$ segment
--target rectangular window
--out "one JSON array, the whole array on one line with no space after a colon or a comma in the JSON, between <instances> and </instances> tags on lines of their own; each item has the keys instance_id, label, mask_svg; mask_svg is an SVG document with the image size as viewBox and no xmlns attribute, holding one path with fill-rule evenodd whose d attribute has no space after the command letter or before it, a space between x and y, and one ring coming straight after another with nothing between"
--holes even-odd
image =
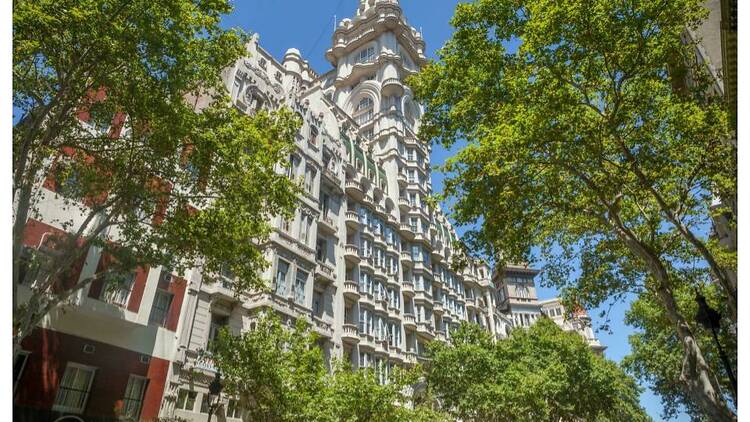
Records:
<instances>
[{"instance_id":1,"label":"rectangular window","mask_svg":"<svg viewBox=\"0 0 750 422\"><path fill-rule=\"evenodd\" d=\"M279 259L277 266L276 276L275 281L276 285L275 290L276 290L276 294L283 297L286 296L286 286L287 274L289 270L289 263Z\"/></svg>"},{"instance_id":2,"label":"rectangular window","mask_svg":"<svg viewBox=\"0 0 750 422\"><path fill-rule=\"evenodd\" d=\"M74 363L68 363L64 374L60 383L52 410L60 412L83 413L89 396L95 372L95 368L90 367Z\"/></svg>"},{"instance_id":3,"label":"rectangular window","mask_svg":"<svg viewBox=\"0 0 750 422\"><path fill-rule=\"evenodd\" d=\"M205 392L202 396L200 411L200 413L205 414L207 414L209 410L209 405L210 405L209 401L209 397Z\"/></svg>"},{"instance_id":4,"label":"rectangular window","mask_svg":"<svg viewBox=\"0 0 750 422\"><path fill-rule=\"evenodd\" d=\"M421 262L422 260L420 248L418 245L412 245L412 258L414 262Z\"/></svg>"},{"instance_id":5,"label":"rectangular window","mask_svg":"<svg viewBox=\"0 0 750 422\"><path fill-rule=\"evenodd\" d=\"M316 174L316 170L312 167L308 165L305 170L304 190L309 193L313 193L314 183L315 178Z\"/></svg>"},{"instance_id":6,"label":"rectangular window","mask_svg":"<svg viewBox=\"0 0 750 422\"><path fill-rule=\"evenodd\" d=\"M321 192L320 201L322 209L322 217L324 218L328 216L329 215L330 207L330 197L327 192Z\"/></svg>"},{"instance_id":7,"label":"rectangular window","mask_svg":"<svg viewBox=\"0 0 750 422\"><path fill-rule=\"evenodd\" d=\"M306 215L302 215L300 222L300 226L299 241L307 246L309 241L309 236L313 220L311 216Z\"/></svg>"},{"instance_id":8,"label":"rectangular window","mask_svg":"<svg viewBox=\"0 0 750 422\"><path fill-rule=\"evenodd\" d=\"M325 262L326 255L327 249L327 241L324 239L318 239L316 247L316 260L320 262Z\"/></svg>"},{"instance_id":9,"label":"rectangular window","mask_svg":"<svg viewBox=\"0 0 750 422\"><path fill-rule=\"evenodd\" d=\"M119 276L108 281L106 301L115 305L123 307L127 306L134 282L136 277L136 273L130 273L123 277Z\"/></svg>"},{"instance_id":10,"label":"rectangular window","mask_svg":"<svg viewBox=\"0 0 750 422\"><path fill-rule=\"evenodd\" d=\"M212 313L210 329L209 334L209 341L214 341L217 337L221 329L228 326L228 316L217 315Z\"/></svg>"},{"instance_id":11,"label":"rectangular window","mask_svg":"<svg viewBox=\"0 0 750 422\"><path fill-rule=\"evenodd\" d=\"M286 173L288 178L292 179L296 176L297 168L299 161L299 157L298 159L296 155L290 155L289 164L287 168L287 173Z\"/></svg>"},{"instance_id":12,"label":"rectangular window","mask_svg":"<svg viewBox=\"0 0 750 422\"><path fill-rule=\"evenodd\" d=\"M232 94L232 99L236 99L238 98L244 83L242 76L236 75L233 83Z\"/></svg>"},{"instance_id":13,"label":"rectangular window","mask_svg":"<svg viewBox=\"0 0 750 422\"><path fill-rule=\"evenodd\" d=\"M304 271L298 269L296 275L294 290L294 300L297 304L304 305L305 301L305 288L308 276L308 273Z\"/></svg>"},{"instance_id":14,"label":"rectangular window","mask_svg":"<svg viewBox=\"0 0 750 422\"><path fill-rule=\"evenodd\" d=\"M366 63L371 61L374 60L375 54L375 48L372 46L361 50L360 51L356 61L359 63Z\"/></svg>"},{"instance_id":15,"label":"rectangular window","mask_svg":"<svg viewBox=\"0 0 750 422\"><path fill-rule=\"evenodd\" d=\"M313 310L315 315L319 317L323 316L324 306L324 301L323 292L317 291L317 290L313 292Z\"/></svg>"},{"instance_id":16,"label":"rectangular window","mask_svg":"<svg viewBox=\"0 0 750 422\"><path fill-rule=\"evenodd\" d=\"M234 419L241 419L241 412L238 400L230 399L227 405L227 409L225 413L227 418Z\"/></svg>"},{"instance_id":17,"label":"rectangular window","mask_svg":"<svg viewBox=\"0 0 750 422\"><path fill-rule=\"evenodd\" d=\"M164 326L168 315L170 306L174 295L161 289L157 289L154 299L149 319L149 323Z\"/></svg>"},{"instance_id":18,"label":"rectangular window","mask_svg":"<svg viewBox=\"0 0 750 422\"><path fill-rule=\"evenodd\" d=\"M15 357L13 365L13 374L14 390L19 382L24 370L30 354L31 353L23 350L19 351Z\"/></svg>"},{"instance_id":19,"label":"rectangular window","mask_svg":"<svg viewBox=\"0 0 750 422\"><path fill-rule=\"evenodd\" d=\"M123 404L124 415L133 420L139 420L143 399L148 382L147 378L134 375L130 375L126 389Z\"/></svg>"},{"instance_id":20,"label":"rectangular window","mask_svg":"<svg viewBox=\"0 0 750 422\"><path fill-rule=\"evenodd\" d=\"M359 333L362 334L366 334L367 332L367 310L363 309L359 309Z\"/></svg>"},{"instance_id":21,"label":"rectangular window","mask_svg":"<svg viewBox=\"0 0 750 422\"><path fill-rule=\"evenodd\" d=\"M288 233L290 232L291 228L290 220L280 217L280 227L283 232Z\"/></svg>"},{"instance_id":22,"label":"rectangular window","mask_svg":"<svg viewBox=\"0 0 750 422\"><path fill-rule=\"evenodd\" d=\"M183 389L180 389L178 395L177 402L176 400L175 408L179 410L194 411L195 402L197 398L197 392Z\"/></svg>"}]
</instances>

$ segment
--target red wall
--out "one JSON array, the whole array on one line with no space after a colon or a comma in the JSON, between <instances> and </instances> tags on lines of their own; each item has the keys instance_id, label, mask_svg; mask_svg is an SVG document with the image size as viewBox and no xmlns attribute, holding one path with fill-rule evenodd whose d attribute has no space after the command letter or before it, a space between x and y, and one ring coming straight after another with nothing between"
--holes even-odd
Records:
<instances>
[{"instance_id":1,"label":"red wall","mask_svg":"<svg viewBox=\"0 0 750 422\"><path fill-rule=\"evenodd\" d=\"M177 330L181 309L182 303L184 299L187 285L187 281L185 279L178 277L172 277L172 279L167 290L174 295L169 310L165 325L165 328L173 332Z\"/></svg>"},{"instance_id":2,"label":"red wall","mask_svg":"<svg viewBox=\"0 0 750 422\"><path fill-rule=\"evenodd\" d=\"M43 409L50 409L54 402L60 380L69 361L97 368L84 416L115 416L115 410L123 398L130 374L148 377L149 382L145 395L140 419L147 420L157 417L170 361L151 357L149 363L145 364L140 361L141 354L122 348L50 330L38 328L22 344L23 349L31 352L15 393L15 404L22 406ZM96 350L91 354L83 353L83 347L87 344L93 345Z\"/></svg>"}]
</instances>

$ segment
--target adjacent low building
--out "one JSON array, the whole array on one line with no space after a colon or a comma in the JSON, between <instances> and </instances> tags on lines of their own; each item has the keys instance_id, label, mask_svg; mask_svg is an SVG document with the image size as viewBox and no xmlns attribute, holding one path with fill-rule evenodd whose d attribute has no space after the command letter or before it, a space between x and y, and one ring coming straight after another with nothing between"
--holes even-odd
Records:
<instances>
[{"instance_id":1,"label":"adjacent low building","mask_svg":"<svg viewBox=\"0 0 750 422\"><path fill-rule=\"evenodd\" d=\"M551 319L564 330L579 333L596 353L602 353L607 348L601 344L595 335L590 318L584 309L566 310L559 298L540 300L537 294L534 278L540 271L521 265L509 265L496 271L493 276L493 283L496 288L497 304L498 308L510 318L514 327L528 327L537 321L540 317L545 316Z\"/></svg>"}]
</instances>

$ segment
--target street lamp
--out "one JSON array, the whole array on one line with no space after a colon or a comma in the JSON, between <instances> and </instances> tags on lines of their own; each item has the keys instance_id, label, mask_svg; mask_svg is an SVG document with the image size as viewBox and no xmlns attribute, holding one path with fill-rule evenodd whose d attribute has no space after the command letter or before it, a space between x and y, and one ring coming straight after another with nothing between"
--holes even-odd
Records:
<instances>
[{"instance_id":1,"label":"street lamp","mask_svg":"<svg viewBox=\"0 0 750 422\"><path fill-rule=\"evenodd\" d=\"M221 375L218 371L214 379L208 387L209 391L208 398L209 405L208 414L208 422L211 422L212 416L220 404L220 395L223 388L221 381ZM212 403L212 396L216 396L215 403Z\"/></svg>"},{"instance_id":2,"label":"street lamp","mask_svg":"<svg viewBox=\"0 0 750 422\"><path fill-rule=\"evenodd\" d=\"M706 328L711 330L713 338L715 342L726 371L730 379L735 399L737 396L737 382L731 367L730 362L719 341L717 333L721 326L721 315L708 304L705 297L696 289L696 298L699 308L696 317L697 322Z\"/></svg>"}]
</instances>

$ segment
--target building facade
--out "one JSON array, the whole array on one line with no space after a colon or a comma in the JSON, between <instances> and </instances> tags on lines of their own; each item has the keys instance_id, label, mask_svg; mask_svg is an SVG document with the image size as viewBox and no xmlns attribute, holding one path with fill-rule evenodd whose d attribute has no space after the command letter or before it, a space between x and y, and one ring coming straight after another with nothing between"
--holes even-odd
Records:
<instances>
[{"instance_id":1,"label":"building facade","mask_svg":"<svg viewBox=\"0 0 750 422\"><path fill-rule=\"evenodd\" d=\"M581 335L596 353L602 354L606 348L599 341L596 337L593 329L591 319L584 309L567 310L559 298L555 298L540 300L537 294L534 278L540 271L521 265L507 265L504 269L496 271L493 276L493 286L495 286L496 298L495 303L497 309L509 318L511 327L529 327L542 317L547 317L551 319L565 331L576 332Z\"/></svg>"},{"instance_id":2,"label":"building facade","mask_svg":"<svg viewBox=\"0 0 750 422\"><path fill-rule=\"evenodd\" d=\"M96 283L76 294L71 311L54 313L25 343L14 372L15 402L19 420L49 420L110 421L124 414L141 421L159 416L201 421L208 417L208 385L217 371L204 351L222 326L238 334L251 329L259 311L275 311L287 322L304 318L320 336L320 346L328 358L346 359L356 368L374 367L384 381L394 366L410 366L423 359L428 341L446 341L462 321L477 323L500 340L515 326L529 326L551 305L537 299L533 279L537 271L515 265L493 273L486 263L471 258L460 272L453 269L462 252L454 248L458 236L443 212L428 205L431 187L430 146L417 140L422 110L403 81L426 63L424 39L408 23L397 0L360 0L355 16L339 23L326 56L334 70L318 75L295 49L289 49L280 62L260 47L257 35L247 44L247 55L222 74L235 105L249 115L261 109L292 108L303 121L294 152L277 170L300 182L303 189L294 218L274 220L275 231L264 248L269 266L263 274L272 292L235 295L226 283L206 283L199 269L180 275L163 268L141 269L134 273L129 288L111 293ZM24 240L29 248L43 247L46 233L64 229L54 224L61 209L54 186L48 186L42 214L49 217L34 224ZM81 264L81 278L107 262L93 249ZM239 415L235 403L228 401L219 409L218 420L232 420ZM589 328L569 324L569 328L594 337ZM234 275L226 273L220 276L230 282ZM553 318L565 327L566 319Z\"/></svg>"}]
</instances>

